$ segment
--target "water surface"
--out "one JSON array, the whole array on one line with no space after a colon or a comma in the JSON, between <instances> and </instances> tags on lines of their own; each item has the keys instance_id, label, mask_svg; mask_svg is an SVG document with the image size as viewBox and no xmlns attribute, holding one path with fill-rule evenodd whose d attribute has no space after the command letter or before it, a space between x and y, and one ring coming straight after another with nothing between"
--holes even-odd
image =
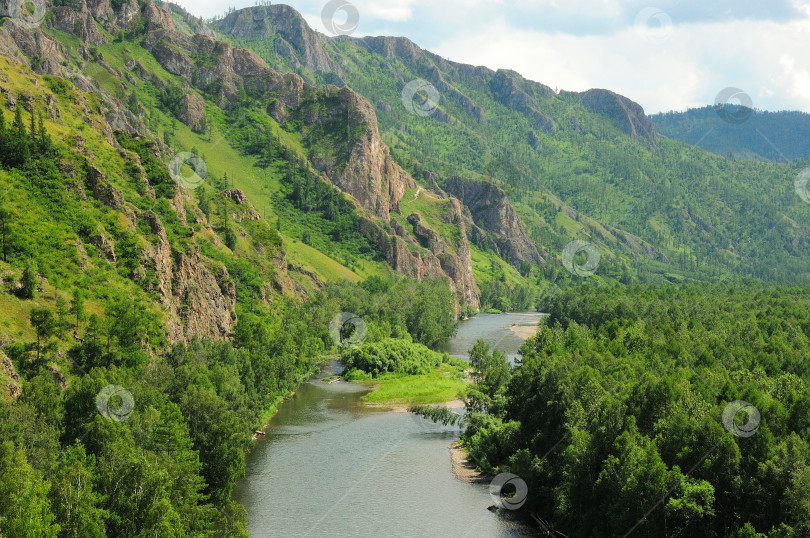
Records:
<instances>
[{"instance_id":1,"label":"water surface","mask_svg":"<svg viewBox=\"0 0 810 538\"><path fill-rule=\"evenodd\" d=\"M409 414L378 411L362 407L361 397L369 390L362 386L345 382L326 384L321 380L339 371L340 365L332 362L321 374L302 386L291 400L282 404L270 424L266 437L258 441L246 461L246 478L240 481L233 496L246 507L249 517L249 530L254 537L275 536L527 536L533 533L510 512L493 513L486 509L493 504L486 484L471 485L458 480L452 472L449 446L460 435L457 428L432 424ZM517 351L509 325L526 320L513 315L482 315L463 322L448 351L456 356L468 341L482 337L501 348L505 342L513 353Z\"/></svg>"}]
</instances>

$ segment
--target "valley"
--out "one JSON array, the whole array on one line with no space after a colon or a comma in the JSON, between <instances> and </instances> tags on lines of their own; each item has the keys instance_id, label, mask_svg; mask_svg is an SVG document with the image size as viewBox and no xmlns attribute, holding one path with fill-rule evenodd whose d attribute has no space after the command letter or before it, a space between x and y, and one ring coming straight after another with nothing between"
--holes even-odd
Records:
<instances>
[{"instance_id":1,"label":"valley","mask_svg":"<svg viewBox=\"0 0 810 538\"><path fill-rule=\"evenodd\" d=\"M323 35L291 6L261 3L205 20L174 4L150 0L35 0L0 3L0 537L397 535L789 537L810 533L810 393L808 296L810 244L806 114L717 107L648 115L639 103L608 89L558 90L510 70L468 65L442 58L404 37Z\"/></svg>"}]
</instances>

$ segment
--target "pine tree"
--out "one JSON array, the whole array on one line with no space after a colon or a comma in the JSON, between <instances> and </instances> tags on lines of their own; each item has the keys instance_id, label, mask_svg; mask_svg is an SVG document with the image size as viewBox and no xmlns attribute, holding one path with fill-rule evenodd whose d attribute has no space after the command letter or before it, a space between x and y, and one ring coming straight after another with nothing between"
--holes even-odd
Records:
<instances>
[{"instance_id":1,"label":"pine tree","mask_svg":"<svg viewBox=\"0 0 810 538\"><path fill-rule=\"evenodd\" d=\"M23 271L20 284L21 284L20 293L21 297L25 299L30 299L34 297L37 286L37 268L36 263L32 260L28 260Z\"/></svg>"},{"instance_id":2,"label":"pine tree","mask_svg":"<svg viewBox=\"0 0 810 538\"><path fill-rule=\"evenodd\" d=\"M50 134L45 130L44 123L41 111L39 114L38 121L39 145L40 153L44 154L49 152L52 147L52 140Z\"/></svg>"},{"instance_id":3,"label":"pine tree","mask_svg":"<svg viewBox=\"0 0 810 538\"><path fill-rule=\"evenodd\" d=\"M17 106L15 112L15 117L9 137L7 159L6 163L10 166L15 167L24 164L30 156L30 151L28 141L28 135L22 117L21 110L21 106Z\"/></svg>"}]
</instances>

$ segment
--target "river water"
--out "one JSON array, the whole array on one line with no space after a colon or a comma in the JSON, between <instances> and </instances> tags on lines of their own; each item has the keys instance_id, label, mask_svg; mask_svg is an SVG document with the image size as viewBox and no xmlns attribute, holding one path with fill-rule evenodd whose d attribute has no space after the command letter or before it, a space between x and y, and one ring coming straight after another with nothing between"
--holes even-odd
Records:
<instances>
[{"instance_id":1,"label":"river water","mask_svg":"<svg viewBox=\"0 0 810 538\"><path fill-rule=\"evenodd\" d=\"M267 429L267 436L257 441L246 462L246 477L237 484L233 497L247 508L249 519L248 529L253 536L443 536L530 536L534 532L508 511L491 512L486 509L493 504L486 484L467 484L457 479L452 472L449 445L460 436L456 427L432 424L407 413L386 412L362 407L361 397L369 390L361 385L343 382L327 384L321 380L341 371L338 364L330 363L322 373L300 387L293 399L282 404ZM447 346L448 353L462 357L479 336L514 357L521 342L509 327L538 319L540 315L505 314L501 315L480 315L461 323L457 334Z\"/></svg>"}]
</instances>

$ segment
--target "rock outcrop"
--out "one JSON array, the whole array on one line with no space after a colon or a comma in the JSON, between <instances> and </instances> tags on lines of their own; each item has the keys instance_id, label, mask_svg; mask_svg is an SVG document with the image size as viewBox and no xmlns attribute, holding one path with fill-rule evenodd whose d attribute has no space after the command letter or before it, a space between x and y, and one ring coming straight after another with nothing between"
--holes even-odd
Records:
<instances>
[{"instance_id":1,"label":"rock outcrop","mask_svg":"<svg viewBox=\"0 0 810 538\"><path fill-rule=\"evenodd\" d=\"M657 136L653 123L647 116L641 106L628 98L605 89L591 89L581 95L582 102L593 111L605 115L610 118L617 127L633 138L642 137L654 142Z\"/></svg>"},{"instance_id":2,"label":"rock outcrop","mask_svg":"<svg viewBox=\"0 0 810 538\"><path fill-rule=\"evenodd\" d=\"M179 102L178 109L178 119L188 126L196 132L202 132L205 128L207 124L205 113L205 104L203 99L195 93L186 93Z\"/></svg>"},{"instance_id":3,"label":"rock outcrop","mask_svg":"<svg viewBox=\"0 0 810 538\"><path fill-rule=\"evenodd\" d=\"M16 371L10 359L6 356L4 352L0 350L0 396L15 400L21 393L21 389L20 376Z\"/></svg>"},{"instance_id":4,"label":"rock outcrop","mask_svg":"<svg viewBox=\"0 0 810 538\"><path fill-rule=\"evenodd\" d=\"M314 166L325 173L332 183L358 200L362 207L377 217L387 220L391 211L398 211L398 205L406 189L415 188L416 184L412 177L396 164L391 157L389 148L383 143L379 133L376 112L370 103L348 88L330 87L317 104L325 103L326 107L317 106L303 112L302 116L309 123L317 125L327 130L339 127L344 131L361 133L354 139L340 141L332 146L338 149L337 154L313 152L312 159Z\"/></svg>"},{"instance_id":5,"label":"rock outcrop","mask_svg":"<svg viewBox=\"0 0 810 538\"><path fill-rule=\"evenodd\" d=\"M138 214L138 219L144 221L152 232L152 239L143 252L140 267L136 270L134 278L158 293L161 303L169 314L167 321L167 332L172 342L184 341L196 336L222 340L229 335L236 320L235 309L236 296L235 287L226 268L222 266L214 267L214 263L202 257L196 249L188 253L176 252L171 249L165 229L159 216L150 210Z\"/></svg>"},{"instance_id":6,"label":"rock outcrop","mask_svg":"<svg viewBox=\"0 0 810 538\"><path fill-rule=\"evenodd\" d=\"M397 272L416 279L443 279L457 295L459 300L459 306L464 304L479 308L479 293L472 270L471 253L464 228L459 205L455 214L451 218L461 226L461 238L457 245L451 245L427 225L418 214L409 215L408 221L414 229L413 234L392 218L391 228L394 234L371 219L361 218L360 231L376 244L377 248L385 255L387 261Z\"/></svg>"},{"instance_id":7,"label":"rock outcrop","mask_svg":"<svg viewBox=\"0 0 810 538\"><path fill-rule=\"evenodd\" d=\"M230 13L224 18L213 22L212 26L221 31L242 39L257 39L272 40L275 51L291 61L295 69L304 69L318 73L328 72L340 74L341 70L338 64L331 59L321 43L322 36L310 28L302 16L294 9L286 5L278 4L272 5L250 7Z\"/></svg>"},{"instance_id":8,"label":"rock outcrop","mask_svg":"<svg viewBox=\"0 0 810 538\"><path fill-rule=\"evenodd\" d=\"M528 81L516 73L504 70L498 70L491 79L489 83L490 90L497 101L527 117L533 127L547 133L554 133L557 128L556 124L549 116L542 112L538 99L550 97L554 93L551 89L540 84Z\"/></svg>"},{"instance_id":9,"label":"rock outcrop","mask_svg":"<svg viewBox=\"0 0 810 538\"><path fill-rule=\"evenodd\" d=\"M513 264L524 262L538 264L544 261L535 244L528 236L505 192L499 187L491 183L456 176L448 179L444 187L447 192L457 197L468 210L473 221L477 227L478 241L491 241L491 244L483 244L492 248L503 258Z\"/></svg>"}]
</instances>

